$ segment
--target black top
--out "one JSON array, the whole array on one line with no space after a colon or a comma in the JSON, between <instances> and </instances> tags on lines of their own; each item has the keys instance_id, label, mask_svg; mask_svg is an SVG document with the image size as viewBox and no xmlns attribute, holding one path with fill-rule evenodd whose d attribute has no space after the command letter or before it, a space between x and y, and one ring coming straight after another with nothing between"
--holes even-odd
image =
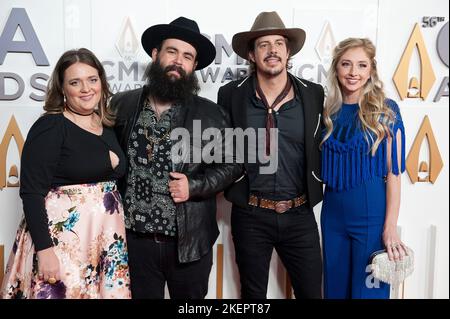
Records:
<instances>
[{"instance_id":1,"label":"black top","mask_svg":"<svg viewBox=\"0 0 450 319\"><path fill-rule=\"evenodd\" d=\"M274 163L269 163L263 164L259 162L259 155L256 156L257 163L249 163L247 166L247 171L250 183L250 192L265 198L276 200L286 200L299 196L305 192L305 171L306 167L305 160L305 133L303 107L300 99L297 94L293 99L286 102L274 113L275 126L278 130L278 146L276 149L276 154L278 162L276 172L272 174L262 174L260 168L265 166L274 165ZM260 128L256 133L259 142L256 146L257 154L264 154L265 144L265 124L267 111L261 99L257 98L256 94L252 94L247 101L247 119L249 127ZM262 146L263 150L259 151Z\"/></svg>"},{"instance_id":2,"label":"black top","mask_svg":"<svg viewBox=\"0 0 450 319\"><path fill-rule=\"evenodd\" d=\"M125 157L111 128L104 127L101 137L83 129L72 122L62 114L46 114L39 118L30 129L23 150L21 160L20 191L26 220L29 230L37 251L53 246L48 228L48 220L45 207L45 197L51 189L58 186L91 183L119 179L125 172ZM119 158L119 165L113 170L109 154L111 149Z\"/></svg>"}]
</instances>

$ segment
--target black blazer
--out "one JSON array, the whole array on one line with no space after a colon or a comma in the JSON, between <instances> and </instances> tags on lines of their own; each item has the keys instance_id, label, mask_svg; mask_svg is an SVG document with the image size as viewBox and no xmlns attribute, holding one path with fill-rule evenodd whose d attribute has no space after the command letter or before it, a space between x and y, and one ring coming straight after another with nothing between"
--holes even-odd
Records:
<instances>
[{"instance_id":1,"label":"black blazer","mask_svg":"<svg viewBox=\"0 0 450 319\"><path fill-rule=\"evenodd\" d=\"M321 176L321 153L319 147L321 140L321 134L323 127L322 115L324 99L324 91L321 85L301 79L289 74L295 89L295 93L300 96L304 108L305 128L306 176L308 201L311 208L312 208L323 199L323 190ZM222 106L229 112L232 126L244 129L248 128L246 107L243 104L253 92L252 84L255 75L253 74L243 80L233 81L220 88L218 94L218 104ZM243 207L248 207L249 189L249 182L246 173L225 191L225 197L234 204Z\"/></svg>"}]
</instances>

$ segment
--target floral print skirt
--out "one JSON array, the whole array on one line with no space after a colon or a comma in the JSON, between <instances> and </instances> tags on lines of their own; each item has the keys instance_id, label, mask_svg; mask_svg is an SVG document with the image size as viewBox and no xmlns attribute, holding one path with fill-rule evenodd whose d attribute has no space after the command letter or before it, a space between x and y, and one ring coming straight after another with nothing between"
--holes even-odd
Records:
<instances>
[{"instance_id":1,"label":"floral print skirt","mask_svg":"<svg viewBox=\"0 0 450 319\"><path fill-rule=\"evenodd\" d=\"M49 231L53 241L55 253L59 259L61 280L54 284L50 284L40 279L36 253L25 219L21 221L6 268L4 279L0 292L0 298L27 298L32 299L71 298L75 299L96 298L131 298L129 277L128 256L125 236L124 215L120 195L114 182L100 182L102 183L64 186L58 187L50 191L45 200L48 218Z\"/></svg>"}]
</instances>

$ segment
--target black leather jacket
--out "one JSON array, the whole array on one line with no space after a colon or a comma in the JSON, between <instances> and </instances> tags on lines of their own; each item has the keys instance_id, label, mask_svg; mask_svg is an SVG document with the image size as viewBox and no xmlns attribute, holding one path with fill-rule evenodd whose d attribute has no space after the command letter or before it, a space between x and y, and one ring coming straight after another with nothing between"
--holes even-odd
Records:
<instances>
[{"instance_id":1,"label":"black leather jacket","mask_svg":"<svg viewBox=\"0 0 450 319\"><path fill-rule=\"evenodd\" d=\"M242 166L234 163L215 163L207 164L203 160L199 163L194 163L186 160L182 163L176 166L176 171L184 174L188 177L189 185L189 200L183 203L177 204L176 214L178 235L178 260L183 263L195 261L208 253L214 244L219 234L216 218L216 194L222 191L242 174ZM201 120L201 126L202 130L209 127L219 128L223 133L224 128L230 127L227 113L218 105L204 98L193 96L191 100L182 105L180 113L173 119L172 128L182 127L188 130L192 136L194 120ZM125 153L127 153L130 133L137 119L140 110L143 106L143 100L147 95L147 90L145 86L144 88L118 93L112 98L110 106L116 114L115 131L120 144ZM123 197L127 179L127 174L118 184ZM190 151L192 160L193 156L193 148L191 139ZM202 147L209 142L202 141Z\"/></svg>"}]
</instances>

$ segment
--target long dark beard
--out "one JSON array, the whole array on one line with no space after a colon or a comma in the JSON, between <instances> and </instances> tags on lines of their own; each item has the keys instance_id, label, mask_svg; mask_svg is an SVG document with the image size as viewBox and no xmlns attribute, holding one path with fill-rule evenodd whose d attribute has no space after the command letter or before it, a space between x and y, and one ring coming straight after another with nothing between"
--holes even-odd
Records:
<instances>
[{"instance_id":1,"label":"long dark beard","mask_svg":"<svg viewBox=\"0 0 450 319\"><path fill-rule=\"evenodd\" d=\"M158 57L149 67L146 72L147 82L150 94L162 102L173 102L182 104L184 102L193 95L197 95L200 89L200 87L195 72L188 75L186 73L181 67L174 65L170 65L164 68L161 65ZM168 75L168 71L176 70L180 74L180 78L175 78Z\"/></svg>"}]
</instances>

